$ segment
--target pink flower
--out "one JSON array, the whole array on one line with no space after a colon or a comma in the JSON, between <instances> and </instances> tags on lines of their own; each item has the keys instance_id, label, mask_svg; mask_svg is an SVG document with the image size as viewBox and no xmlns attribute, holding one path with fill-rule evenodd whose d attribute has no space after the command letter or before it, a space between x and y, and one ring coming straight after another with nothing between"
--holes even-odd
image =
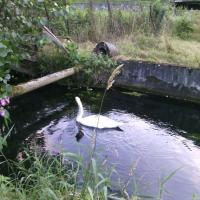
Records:
<instances>
[{"instance_id":1,"label":"pink flower","mask_svg":"<svg viewBox=\"0 0 200 200\"><path fill-rule=\"evenodd\" d=\"M9 104L10 102L10 101L9 97L1 99L0 100L0 106L5 106Z\"/></svg>"},{"instance_id":2,"label":"pink flower","mask_svg":"<svg viewBox=\"0 0 200 200\"><path fill-rule=\"evenodd\" d=\"M7 110L3 109L3 107L0 107L0 115L1 117L5 117L6 113L6 111Z\"/></svg>"}]
</instances>

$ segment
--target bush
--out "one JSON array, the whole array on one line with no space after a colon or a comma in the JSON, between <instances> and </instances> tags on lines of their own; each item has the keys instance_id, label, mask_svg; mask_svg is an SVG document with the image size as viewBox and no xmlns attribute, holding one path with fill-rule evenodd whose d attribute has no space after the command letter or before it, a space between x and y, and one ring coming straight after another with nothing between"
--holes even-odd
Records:
<instances>
[{"instance_id":1,"label":"bush","mask_svg":"<svg viewBox=\"0 0 200 200\"><path fill-rule=\"evenodd\" d=\"M175 22L175 26L174 31L175 35L183 39L189 38L188 37L192 32L194 32L193 25L192 27L192 23L188 18L184 17L178 17Z\"/></svg>"},{"instance_id":2,"label":"bush","mask_svg":"<svg viewBox=\"0 0 200 200\"><path fill-rule=\"evenodd\" d=\"M162 27L162 25L165 15L167 9L166 8L166 7L161 0L157 0L150 5L150 11L149 16L150 14L150 20L153 30L155 34L159 33Z\"/></svg>"}]
</instances>

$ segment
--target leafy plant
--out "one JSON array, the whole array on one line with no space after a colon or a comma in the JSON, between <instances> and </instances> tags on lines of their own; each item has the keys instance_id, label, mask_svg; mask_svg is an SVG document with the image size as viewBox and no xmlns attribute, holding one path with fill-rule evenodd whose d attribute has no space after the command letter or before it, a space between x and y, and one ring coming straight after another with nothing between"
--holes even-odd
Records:
<instances>
[{"instance_id":1,"label":"leafy plant","mask_svg":"<svg viewBox=\"0 0 200 200\"><path fill-rule=\"evenodd\" d=\"M9 85L9 81L11 77L10 73L9 75L10 70L9 69L9 65L12 64L13 60L13 51L7 46L6 46L5 42L3 43L4 42L0 40L0 84L0 99L9 96L9 95L11 91L11 86Z\"/></svg>"},{"instance_id":2,"label":"leafy plant","mask_svg":"<svg viewBox=\"0 0 200 200\"><path fill-rule=\"evenodd\" d=\"M96 83L100 81L100 76L103 73L109 72L112 68L116 66L116 62L110 59L109 57L101 55L89 54L80 53L77 46L74 42L70 42L65 45L65 46L67 50L67 55L62 52L56 48L55 48L51 46L43 49L38 55L40 64L42 65L40 67L43 73L51 73L62 69L79 66L79 65L83 67L82 73L80 78L79 83L84 82L84 85L87 86L91 85L91 83ZM75 83L76 84L77 83L77 79L76 78Z\"/></svg>"},{"instance_id":3,"label":"leafy plant","mask_svg":"<svg viewBox=\"0 0 200 200\"><path fill-rule=\"evenodd\" d=\"M0 152L2 152L3 148L7 146L7 139L10 135L12 131L14 126L13 125L5 135L4 135L0 132L1 133L0 138Z\"/></svg>"},{"instance_id":4,"label":"leafy plant","mask_svg":"<svg viewBox=\"0 0 200 200\"><path fill-rule=\"evenodd\" d=\"M178 16L175 22L175 26L174 31L175 35L176 35L181 38L184 39L188 38L188 37L194 30L194 29L192 25L191 21L184 16L182 17L181 15L179 18Z\"/></svg>"},{"instance_id":5,"label":"leafy plant","mask_svg":"<svg viewBox=\"0 0 200 200\"><path fill-rule=\"evenodd\" d=\"M59 155L54 156L47 154L42 154L34 152L26 151L22 151L22 157L23 159L17 162L9 162L10 167L16 170L17 173L13 173L11 177L0 176L0 199L31 199L65 199L78 200L82 199L85 200L94 199L105 200L110 198L113 199L117 199L116 195L112 194L111 193L108 188L110 185L110 176L105 174L101 173L100 166L93 158L91 166L92 167L90 171L85 165L81 157L75 154L66 152ZM89 179L85 180L84 175L86 173L90 174ZM79 182L81 176L83 179L83 185ZM85 185L86 189L84 195L82 191Z\"/></svg>"},{"instance_id":6,"label":"leafy plant","mask_svg":"<svg viewBox=\"0 0 200 200\"><path fill-rule=\"evenodd\" d=\"M149 12L150 17L150 21L152 25L153 30L155 34L159 33L159 32L161 29L163 21L166 11L166 7L162 1L163 0L157 0L153 2L150 6L150 14Z\"/></svg>"},{"instance_id":7,"label":"leafy plant","mask_svg":"<svg viewBox=\"0 0 200 200\"><path fill-rule=\"evenodd\" d=\"M5 124L8 127L9 114L7 110L5 108L6 105L9 104L9 100L8 96L10 95L11 91L11 87L9 83L11 77L9 67L9 65L13 63L14 58L13 56L13 52L9 47L5 41L0 40L0 118L2 118L3 117ZM5 139L2 139L0 135L0 149L2 148L4 143ZM3 131L4 127L4 122L0 127L0 133Z\"/></svg>"}]
</instances>

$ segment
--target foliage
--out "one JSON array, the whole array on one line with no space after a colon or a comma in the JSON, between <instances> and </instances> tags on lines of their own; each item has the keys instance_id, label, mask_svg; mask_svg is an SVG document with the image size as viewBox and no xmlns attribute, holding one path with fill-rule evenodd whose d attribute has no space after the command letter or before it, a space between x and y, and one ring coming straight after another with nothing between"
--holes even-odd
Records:
<instances>
[{"instance_id":1,"label":"foliage","mask_svg":"<svg viewBox=\"0 0 200 200\"><path fill-rule=\"evenodd\" d=\"M110 193L108 189L110 185L110 175L108 174L106 175L101 173L99 166L94 159L91 162L91 168L86 167L81 157L75 154L71 153L64 153L58 156L52 156L48 154L30 153L22 152L22 160L18 162L10 163L11 168L15 170L18 173L13 173L10 177L0 176L0 198L9 200L12 199L31 199L68 199L77 200L81 199L86 200L93 199L97 199L101 200L111 198L117 198L115 195ZM79 182L78 177L82 177L83 185ZM86 173L88 175L86 180L85 177Z\"/></svg>"},{"instance_id":2,"label":"foliage","mask_svg":"<svg viewBox=\"0 0 200 200\"><path fill-rule=\"evenodd\" d=\"M148 36L145 34L138 33L133 36L127 36L114 40L117 47L120 47L120 51L122 56L118 57L121 59L130 59L148 61L156 63L165 63L174 64L178 66L184 66L194 68L200 68L200 43L195 41L187 40L183 40L179 38L169 36L164 34L159 36L153 36L155 35ZM94 47L90 43L89 43L79 45L84 48L88 44L88 51Z\"/></svg>"},{"instance_id":3,"label":"foliage","mask_svg":"<svg viewBox=\"0 0 200 200\"><path fill-rule=\"evenodd\" d=\"M9 41L4 40L0 40L0 151L2 150L5 145L6 147L6 138L7 138L9 134L6 134L6 136L4 136L5 128L5 126L8 127L9 115L9 114L5 107L9 104L10 101L8 96L10 95L11 91L11 87L9 83L9 81L11 77L9 67L14 61L15 63L15 58L13 54L13 52L11 48L9 48ZM2 121L1 117L2 119L3 117L4 123L1 123ZM10 133L10 131L7 132Z\"/></svg>"},{"instance_id":4,"label":"foliage","mask_svg":"<svg viewBox=\"0 0 200 200\"><path fill-rule=\"evenodd\" d=\"M193 32L194 32L194 29L192 25L191 21L184 16L182 17L181 15L179 18L178 16L175 22L175 26L174 33L179 37L183 39L188 38L189 35Z\"/></svg>"},{"instance_id":5,"label":"foliage","mask_svg":"<svg viewBox=\"0 0 200 200\"><path fill-rule=\"evenodd\" d=\"M83 72L81 76L82 76L79 80L78 84L81 85L83 81L85 86L92 84L90 83L98 82L99 80L100 74L108 72L113 68L116 66L116 62L112 60L108 57L107 56L91 54L87 54L82 52L79 52L78 49L77 45L73 42L69 42L65 45L68 53L67 55L62 52L58 49L48 45L44 47L42 51L41 52L40 51L38 56L40 64L41 64L40 68L42 71L42 73L50 73L63 69L71 67L82 66L83 68ZM77 80L75 80L74 84L77 84Z\"/></svg>"},{"instance_id":6,"label":"foliage","mask_svg":"<svg viewBox=\"0 0 200 200\"><path fill-rule=\"evenodd\" d=\"M8 83L11 77L9 73L10 71L8 66L13 63L13 52L9 47L5 45L5 41L0 41L0 84L0 99L3 98L7 97L11 91L11 87Z\"/></svg>"},{"instance_id":7,"label":"foliage","mask_svg":"<svg viewBox=\"0 0 200 200\"><path fill-rule=\"evenodd\" d=\"M59 18L60 15L66 18L66 14L68 11L68 5L67 5L61 1L54 1L54 3L49 0L29 0L31 1L23 0L13 0L15 1L7 0L0 0L0 36L1 52L0 64L1 68L0 75L1 78L0 81L6 81L8 77L9 70L12 64L17 68L24 59L31 59L31 57L35 55L41 45L45 42L41 33L42 32L41 25L49 25L50 17L54 16ZM5 88L0 90L7 90L4 92L8 92L6 86ZM64 20L60 20L60 24L61 22ZM4 83L5 86L8 83ZM52 16L49 14L52 13ZM7 65L3 67L3 65Z\"/></svg>"},{"instance_id":8,"label":"foliage","mask_svg":"<svg viewBox=\"0 0 200 200\"><path fill-rule=\"evenodd\" d=\"M4 123L1 123L2 119L0 119L0 149L1 151L4 145L5 147L6 141L6 139L8 135L4 136L3 132L5 131L5 126L8 127L9 115L9 114L5 107L9 104L10 100L9 101L9 96L11 92L11 87L9 83L9 82L11 78L9 67L10 64L11 66L14 62L15 64L15 56L13 55L13 51L9 46L9 41L0 39L0 118L2 118L4 119Z\"/></svg>"},{"instance_id":9,"label":"foliage","mask_svg":"<svg viewBox=\"0 0 200 200\"><path fill-rule=\"evenodd\" d=\"M0 132L1 133L0 138L0 152L2 153L3 148L6 147L7 147L7 139L10 135L12 131L14 126L12 126L6 134L2 134L1 131Z\"/></svg>"},{"instance_id":10,"label":"foliage","mask_svg":"<svg viewBox=\"0 0 200 200\"><path fill-rule=\"evenodd\" d=\"M156 199L160 200L163 198L163 194L165 190L165 185L176 173L180 168L177 169L161 180L159 191L157 196L140 195L136 194L131 197L126 193L126 188L132 175L131 174L124 186L121 185L122 192L118 191L113 192L111 188L111 177L115 171L114 169L108 169L106 166L106 159L102 163L98 162L93 158L88 162L84 162L83 158L79 155L68 152L63 152L58 155L51 155L47 153L41 153L36 146L34 152L30 150L20 152L20 158L17 162L13 161L7 161L9 168L12 172L9 177L1 175L0 178L0 199L10 200L13 199L19 200L24 199L36 200L43 199L60 199L83 200L89 200L96 199L101 200L114 199L118 200L133 199Z\"/></svg>"},{"instance_id":11,"label":"foliage","mask_svg":"<svg viewBox=\"0 0 200 200\"><path fill-rule=\"evenodd\" d=\"M150 11L149 13L150 17L150 21L152 25L153 30L155 34L159 33L160 29L161 30L163 23L164 17L166 13L167 9L167 7L162 0L157 0L153 2L150 6Z\"/></svg>"}]
</instances>

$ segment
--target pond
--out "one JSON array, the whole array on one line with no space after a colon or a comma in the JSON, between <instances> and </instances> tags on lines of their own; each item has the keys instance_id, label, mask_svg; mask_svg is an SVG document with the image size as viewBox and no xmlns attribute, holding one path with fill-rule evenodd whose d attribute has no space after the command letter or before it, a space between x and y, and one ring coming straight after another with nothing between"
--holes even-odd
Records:
<instances>
[{"instance_id":1,"label":"pond","mask_svg":"<svg viewBox=\"0 0 200 200\"><path fill-rule=\"evenodd\" d=\"M157 195L159 192L159 185L166 177L175 172L173 176L164 184L165 190L163 194L163 200L190 200L194 194L200 196L200 112L200 105L192 104L160 97L153 96L114 90L107 92L101 113L124 124L120 127L123 131L113 129L101 130L97 132L97 159L101 160L106 158L109 166L114 166L118 174L113 176L113 184L115 184L118 178L122 181L126 181L129 177L131 168L135 167L132 179L128 188L129 193L137 192L142 195ZM37 144L40 148L53 154L58 154L61 150L79 153L86 159L89 151L92 145L93 130L86 127L82 127L82 131L85 135L77 136L78 130L75 119L77 114L77 106L74 100L74 96L79 96L83 102L84 108L85 116L98 112L103 90L93 90L87 91L78 89L70 90L64 87L53 85L14 99L11 104L12 116L17 132L8 142L9 150L5 151L6 156L12 158L17 156L24 146Z\"/></svg>"}]
</instances>

